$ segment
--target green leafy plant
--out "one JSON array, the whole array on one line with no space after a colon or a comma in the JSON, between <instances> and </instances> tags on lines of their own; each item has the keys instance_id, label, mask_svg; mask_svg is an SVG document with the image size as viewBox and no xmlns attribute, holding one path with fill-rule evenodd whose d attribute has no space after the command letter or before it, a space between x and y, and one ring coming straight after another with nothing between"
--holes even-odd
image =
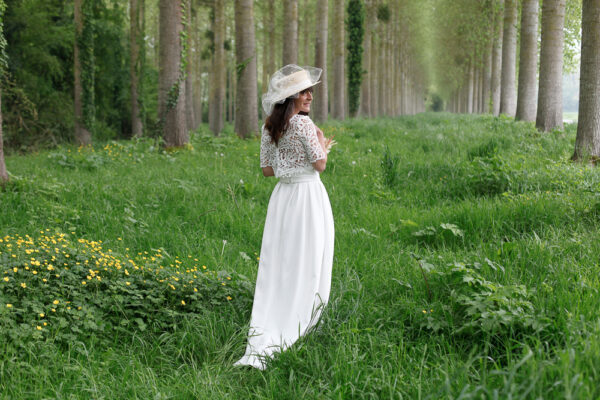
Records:
<instances>
[{"instance_id":1,"label":"green leafy plant","mask_svg":"<svg viewBox=\"0 0 600 400\"><path fill-rule=\"evenodd\" d=\"M399 163L399 156L391 153L390 149L387 146L384 151L383 157L381 161L381 165L384 185L390 188L396 186L399 181L398 169Z\"/></svg>"}]
</instances>

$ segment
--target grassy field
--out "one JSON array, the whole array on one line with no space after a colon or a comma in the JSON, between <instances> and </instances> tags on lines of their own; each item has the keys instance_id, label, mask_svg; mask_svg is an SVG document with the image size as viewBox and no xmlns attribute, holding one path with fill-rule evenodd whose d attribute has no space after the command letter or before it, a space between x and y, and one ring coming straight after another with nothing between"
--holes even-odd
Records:
<instances>
[{"instance_id":1,"label":"grassy field","mask_svg":"<svg viewBox=\"0 0 600 400\"><path fill-rule=\"evenodd\" d=\"M69 147L6 159L13 181L0 195L0 399L72 398L77 399L351 399L500 398L587 399L600 397L600 296L600 173L592 167L570 163L576 127L568 124L564 132L538 133L532 125L488 116L423 115L393 119L359 120L324 124L326 135L335 134L337 142L322 178L330 196L337 230L331 299L317 330L274 359L265 372L231 366L243 354L266 208L275 180L260 177L258 165L259 140L242 141L230 134L214 139L202 127L187 149L167 153L151 141L110 143L90 148Z\"/></svg>"}]
</instances>

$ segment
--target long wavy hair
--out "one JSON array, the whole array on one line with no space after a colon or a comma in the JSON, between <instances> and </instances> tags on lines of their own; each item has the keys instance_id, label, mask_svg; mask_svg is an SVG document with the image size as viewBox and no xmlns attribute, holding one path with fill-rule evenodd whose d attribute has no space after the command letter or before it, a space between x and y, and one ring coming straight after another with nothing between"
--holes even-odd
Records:
<instances>
[{"instance_id":1,"label":"long wavy hair","mask_svg":"<svg viewBox=\"0 0 600 400\"><path fill-rule=\"evenodd\" d=\"M272 112L267 118L265 122L265 127L276 146L286 130L288 129L289 121L294 114L294 105L295 97L289 97L281 104L275 104ZM312 93L313 89L312 86L299 93L303 94L308 91ZM308 115L306 112L298 112L302 115Z\"/></svg>"}]
</instances>

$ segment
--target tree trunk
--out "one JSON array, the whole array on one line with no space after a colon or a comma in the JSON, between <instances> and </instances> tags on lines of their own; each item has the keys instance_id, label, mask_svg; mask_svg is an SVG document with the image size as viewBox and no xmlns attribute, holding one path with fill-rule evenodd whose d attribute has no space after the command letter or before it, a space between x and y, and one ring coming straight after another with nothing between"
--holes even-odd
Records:
<instances>
[{"instance_id":1,"label":"tree trunk","mask_svg":"<svg viewBox=\"0 0 600 400\"><path fill-rule=\"evenodd\" d=\"M501 88L500 113L513 117L515 116L516 108L516 61L517 39L517 26L518 0L505 0L505 6L503 36L502 59Z\"/></svg>"},{"instance_id":2,"label":"tree trunk","mask_svg":"<svg viewBox=\"0 0 600 400\"><path fill-rule=\"evenodd\" d=\"M500 1L492 3L492 7L497 7L501 10L494 10L494 37L492 69L491 88L491 96L492 106L490 111L497 116L500 112L501 82L502 60L503 36L503 12L501 12L503 5L503 0L498 0Z\"/></svg>"},{"instance_id":3,"label":"tree trunk","mask_svg":"<svg viewBox=\"0 0 600 400\"><path fill-rule=\"evenodd\" d=\"M224 122L224 107L225 97L226 75L225 51L224 47L225 35L225 15L224 5L225 0L214 0L214 20L213 24L214 44L214 53L212 62L211 75L209 78L210 87L209 92L209 128L216 136L223 130Z\"/></svg>"},{"instance_id":4,"label":"tree trunk","mask_svg":"<svg viewBox=\"0 0 600 400\"><path fill-rule=\"evenodd\" d=\"M75 136L76 142L80 145L87 145L91 144L90 122L93 117L90 103L93 99L93 88L88 87L91 82L84 82L82 74L82 68L86 68L88 74L92 74L93 70L93 65L89 65L89 52L93 55L93 51L89 48L80 49L79 44L82 37L85 23L82 10L84 0L75 0L74 5L75 34L74 49L74 101L75 123ZM92 43L86 42L86 46L92 46ZM89 39L87 36L81 41L85 41Z\"/></svg>"},{"instance_id":5,"label":"tree trunk","mask_svg":"<svg viewBox=\"0 0 600 400\"><path fill-rule=\"evenodd\" d=\"M345 60L344 19L345 13L344 0L334 0L334 11L333 15L334 21L333 30L334 28L333 37L334 48L333 51L333 70L334 74L333 85L333 97L332 101L333 107L333 117L341 120L345 118L345 101L344 91L345 85Z\"/></svg>"},{"instance_id":6,"label":"tree trunk","mask_svg":"<svg viewBox=\"0 0 600 400\"><path fill-rule=\"evenodd\" d=\"M520 51L519 70L519 78L516 119L524 121L535 121L536 117L537 101L537 52L538 6L539 0L523 0L522 6L521 17Z\"/></svg>"},{"instance_id":7,"label":"tree trunk","mask_svg":"<svg viewBox=\"0 0 600 400\"><path fill-rule=\"evenodd\" d=\"M485 61L482 94L482 113L488 113L492 111L488 107L491 103L491 87L492 75L493 53L494 37L493 39L493 35L489 43L485 57ZM493 25L492 27L492 36L493 34Z\"/></svg>"},{"instance_id":8,"label":"tree trunk","mask_svg":"<svg viewBox=\"0 0 600 400\"><path fill-rule=\"evenodd\" d=\"M310 14L310 0L304 0L304 5L303 28L303 65L315 65L310 60L310 56L309 52L310 46L311 31L310 27L312 20Z\"/></svg>"},{"instance_id":9,"label":"tree trunk","mask_svg":"<svg viewBox=\"0 0 600 400\"><path fill-rule=\"evenodd\" d=\"M182 53L183 45L181 38L183 29L183 11L180 3L170 0L160 0L159 5L160 24L159 31L159 44L160 48L159 65L159 113L163 126L163 136L166 147L178 147L187 144L189 140L185 114L186 106L185 81L184 77Z\"/></svg>"},{"instance_id":10,"label":"tree trunk","mask_svg":"<svg viewBox=\"0 0 600 400\"><path fill-rule=\"evenodd\" d=\"M469 114L473 113L474 91L474 70L473 61L469 61L468 73L468 77L467 100L467 113Z\"/></svg>"},{"instance_id":11,"label":"tree trunk","mask_svg":"<svg viewBox=\"0 0 600 400\"><path fill-rule=\"evenodd\" d=\"M562 82L564 25L566 0L544 0L542 7L542 27L541 42L539 88L538 107L536 121L536 126L539 130L546 131L563 127L562 111Z\"/></svg>"},{"instance_id":12,"label":"tree trunk","mask_svg":"<svg viewBox=\"0 0 600 400\"><path fill-rule=\"evenodd\" d=\"M365 0L366 14L366 26L363 43L363 63L365 74L363 77L361 88L361 99L360 114L367 117L371 116L370 109L370 85L371 63L370 65L371 57L370 53L371 51L371 35L373 12L371 4L371 0Z\"/></svg>"},{"instance_id":13,"label":"tree trunk","mask_svg":"<svg viewBox=\"0 0 600 400\"><path fill-rule=\"evenodd\" d=\"M235 0L235 29L237 74L238 84L237 82L236 105L235 131L241 138L246 138L258 132L257 79L257 66L255 50L255 38L254 23L253 0Z\"/></svg>"},{"instance_id":14,"label":"tree trunk","mask_svg":"<svg viewBox=\"0 0 600 400\"><path fill-rule=\"evenodd\" d=\"M581 53L579 110L575 152L572 158L576 160L589 158L596 163L600 158L600 36L600 0L583 0L582 9L582 36Z\"/></svg>"},{"instance_id":15,"label":"tree trunk","mask_svg":"<svg viewBox=\"0 0 600 400\"><path fill-rule=\"evenodd\" d=\"M130 78L131 82L130 86L131 98L131 130L132 136L138 138L143 135L143 125L142 118L139 95L140 79L143 73L144 57L144 0L130 0Z\"/></svg>"},{"instance_id":16,"label":"tree trunk","mask_svg":"<svg viewBox=\"0 0 600 400\"><path fill-rule=\"evenodd\" d=\"M377 22L375 18L373 18L373 26L372 26L370 51L371 57L370 63L371 67L369 74L370 89L369 89L371 101L370 106L370 116L373 117L379 116L379 86L377 61L378 59L378 35L376 34L377 26Z\"/></svg>"},{"instance_id":17,"label":"tree trunk","mask_svg":"<svg viewBox=\"0 0 600 400\"><path fill-rule=\"evenodd\" d=\"M284 25L282 42L283 46L283 65L293 64L297 64L298 54L298 0L284 0L284 16L283 27Z\"/></svg>"},{"instance_id":18,"label":"tree trunk","mask_svg":"<svg viewBox=\"0 0 600 400\"><path fill-rule=\"evenodd\" d=\"M317 22L315 39L315 66L322 69L321 82L319 85L315 86L314 93L313 114L316 121L326 121L328 116L328 85L327 74L328 76L327 59L328 29L328 0L318 0L316 4L316 16Z\"/></svg>"},{"instance_id":19,"label":"tree trunk","mask_svg":"<svg viewBox=\"0 0 600 400\"><path fill-rule=\"evenodd\" d=\"M193 29L194 28L191 22L192 8L192 0L187 0L186 3L187 26L185 27L187 35L187 60L186 67L185 90L185 105L186 127L188 131L196 129L196 122L194 106L193 77L193 72L195 61L191 56L192 52L191 50L193 46L192 39L195 33Z\"/></svg>"},{"instance_id":20,"label":"tree trunk","mask_svg":"<svg viewBox=\"0 0 600 400\"><path fill-rule=\"evenodd\" d=\"M2 118L2 114L1 99L2 91L0 86L0 186L3 186L9 179L8 173L6 167L3 149L3 141Z\"/></svg>"}]
</instances>

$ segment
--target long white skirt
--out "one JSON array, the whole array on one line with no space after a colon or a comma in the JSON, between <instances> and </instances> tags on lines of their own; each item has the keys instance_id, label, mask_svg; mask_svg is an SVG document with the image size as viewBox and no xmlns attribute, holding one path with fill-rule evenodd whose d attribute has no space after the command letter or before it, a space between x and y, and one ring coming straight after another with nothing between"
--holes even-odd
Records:
<instances>
[{"instance_id":1,"label":"long white skirt","mask_svg":"<svg viewBox=\"0 0 600 400\"><path fill-rule=\"evenodd\" d=\"M282 178L275 187L269 202L264 230L246 354L234 365L248 365L261 369L265 368L265 362L273 353L284 350L312 328L318 321L323 307L327 304L330 292L334 242L334 222L328 195L320 179L319 173L314 173L288 178Z\"/></svg>"}]
</instances>

